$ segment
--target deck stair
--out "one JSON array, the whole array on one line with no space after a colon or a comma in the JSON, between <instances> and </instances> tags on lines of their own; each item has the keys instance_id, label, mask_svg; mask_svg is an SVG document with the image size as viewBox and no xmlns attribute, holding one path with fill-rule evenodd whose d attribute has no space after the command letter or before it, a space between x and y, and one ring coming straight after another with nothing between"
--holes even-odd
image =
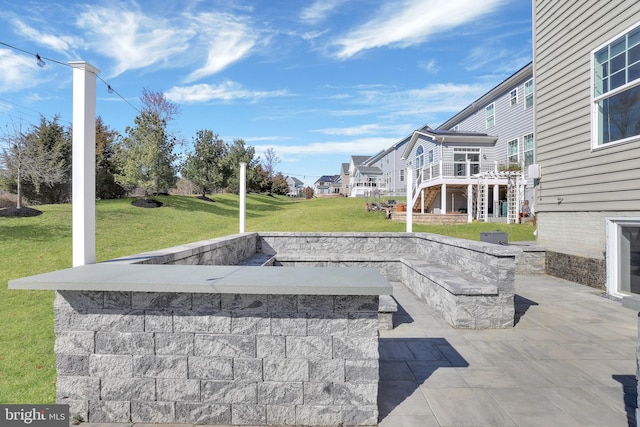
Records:
<instances>
[{"instance_id":1,"label":"deck stair","mask_svg":"<svg viewBox=\"0 0 640 427\"><path fill-rule=\"evenodd\" d=\"M422 187L419 191L414 199L413 206L413 212L420 212L422 203L420 193L423 193L424 199L424 207L425 211L427 211L436 198L440 191L439 187Z\"/></svg>"}]
</instances>

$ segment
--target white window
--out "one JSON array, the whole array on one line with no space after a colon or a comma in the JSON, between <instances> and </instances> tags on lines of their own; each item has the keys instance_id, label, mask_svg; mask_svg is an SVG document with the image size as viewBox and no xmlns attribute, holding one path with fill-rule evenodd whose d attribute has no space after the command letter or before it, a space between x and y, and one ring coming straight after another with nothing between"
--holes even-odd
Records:
<instances>
[{"instance_id":1,"label":"white window","mask_svg":"<svg viewBox=\"0 0 640 427\"><path fill-rule=\"evenodd\" d=\"M488 105L485 109L486 127L487 129L493 127L495 123L495 114L494 103Z\"/></svg>"},{"instance_id":2,"label":"white window","mask_svg":"<svg viewBox=\"0 0 640 427\"><path fill-rule=\"evenodd\" d=\"M526 109L533 107L533 96L534 86L533 79L529 79L531 80L526 81L524 85L525 108Z\"/></svg>"},{"instance_id":3,"label":"white window","mask_svg":"<svg viewBox=\"0 0 640 427\"><path fill-rule=\"evenodd\" d=\"M476 174L480 172L480 148L454 148L454 176L467 176L466 164L468 159L470 162L470 170L468 174L471 175Z\"/></svg>"},{"instance_id":4,"label":"white window","mask_svg":"<svg viewBox=\"0 0 640 427\"><path fill-rule=\"evenodd\" d=\"M459 130L459 125L456 125L449 130L456 132Z\"/></svg>"},{"instance_id":5,"label":"white window","mask_svg":"<svg viewBox=\"0 0 640 427\"><path fill-rule=\"evenodd\" d=\"M400 174L399 179L400 177L400 182L404 182L405 174L405 173L404 169L400 169L399 172Z\"/></svg>"},{"instance_id":6,"label":"white window","mask_svg":"<svg viewBox=\"0 0 640 427\"><path fill-rule=\"evenodd\" d=\"M433 163L434 155L433 150L429 150L428 155L428 159L429 163Z\"/></svg>"},{"instance_id":7,"label":"white window","mask_svg":"<svg viewBox=\"0 0 640 427\"><path fill-rule=\"evenodd\" d=\"M607 289L609 293L616 295L640 294L640 218L633 218L618 217L614 218L607 218L606 226L607 238L606 254L607 266Z\"/></svg>"},{"instance_id":8,"label":"white window","mask_svg":"<svg viewBox=\"0 0 640 427\"><path fill-rule=\"evenodd\" d=\"M507 144L507 157L508 163L518 163L519 159L518 152L518 147L519 143L518 139L510 140Z\"/></svg>"},{"instance_id":9,"label":"white window","mask_svg":"<svg viewBox=\"0 0 640 427\"><path fill-rule=\"evenodd\" d=\"M640 28L638 24L633 28L615 38L603 46L592 52L592 80L593 84L592 99L592 144L594 148L614 142L623 142L631 140L637 140L640 133Z\"/></svg>"},{"instance_id":10,"label":"white window","mask_svg":"<svg viewBox=\"0 0 640 427\"><path fill-rule=\"evenodd\" d=\"M524 164L525 168L534 163L534 135L532 132L531 134L525 135L523 139L523 146Z\"/></svg>"},{"instance_id":11,"label":"white window","mask_svg":"<svg viewBox=\"0 0 640 427\"><path fill-rule=\"evenodd\" d=\"M421 169L424 165L424 149L422 145L419 145L416 151L416 169Z\"/></svg>"},{"instance_id":12,"label":"white window","mask_svg":"<svg viewBox=\"0 0 640 427\"><path fill-rule=\"evenodd\" d=\"M510 105L512 106L517 104L518 100L518 91L516 87L515 89L511 90L510 93Z\"/></svg>"}]
</instances>

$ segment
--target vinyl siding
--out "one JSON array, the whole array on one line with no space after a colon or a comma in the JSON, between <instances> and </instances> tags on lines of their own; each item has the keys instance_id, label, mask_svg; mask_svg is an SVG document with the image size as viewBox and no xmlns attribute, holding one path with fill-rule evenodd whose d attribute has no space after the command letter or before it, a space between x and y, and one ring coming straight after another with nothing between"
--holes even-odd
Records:
<instances>
[{"instance_id":1,"label":"vinyl siding","mask_svg":"<svg viewBox=\"0 0 640 427\"><path fill-rule=\"evenodd\" d=\"M538 188L536 204L537 212L637 211L640 207L640 141L591 150L591 51L640 21L640 2L633 0L615 0L607 2L560 2L553 0L534 0L534 46L536 161L540 164L542 175Z\"/></svg>"},{"instance_id":2,"label":"vinyl siding","mask_svg":"<svg viewBox=\"0 0 640 427\"><path fill-rule=\"evenodd\" d=\"M499 95L482 105L478 105L476 111L456 124L459 131L476 132L482 132L499 138L494 146L465 144L464 147L481 147L481 153L487 157L485 161L503 163L507 161L508 142L518 138L518 154L520 163L524 160L524 136L534 132L533 118L534 108L525 109L524 84L534 76L530 75L502 90ZM495 107L495 125L487 129L485 123L485 107L492 103ZM449 146L445 145L444 161L453 161L453 151L451 147L463 147L459 144ZM518 102L514 105L510 105L510 92L516 87L518 91ZM534 147L534 162L536 158L536 151ZM536 89L534 85L534 93Z\"/></svg>"}]
</instances>

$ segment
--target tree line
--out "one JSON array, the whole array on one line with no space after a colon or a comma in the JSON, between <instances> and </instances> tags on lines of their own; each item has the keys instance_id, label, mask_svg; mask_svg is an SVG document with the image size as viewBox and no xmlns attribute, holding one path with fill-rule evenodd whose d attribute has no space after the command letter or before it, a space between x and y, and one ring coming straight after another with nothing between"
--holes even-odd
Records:
<instances>
[{"instance_id":1,"label":"tree line","mask_svg":"<svg viewBox=\"0 0 640 427\"><path fill-rule=\"evenodd\" d=\"M101 199L120 198L137 192L148 198L154 195L167 193L176 186L179 176L190 181L202 196L221 191L239 193L239 165L241 161L247 164L246 188L252 192L266 192L285 195L290 191L283 173L274 171L279 159L272 148L267 150L263 161L256 155L254 147L246 145L244 140L239 138L227 143L210 129L198 130L188 151L178 154L178 147L187 145L168 128L168 123L181 113L179 106L166 99L162 93L144 89L141 98L142 108L131 126L127 126L123 135L107 126L100 117L96 117L96 198ZM7 127L0 141L0 187L17 195L19 209L23 198L34 204L46 204L65 203L71 201L72 161L72 128L63 126L58 115L50 119L40 117L39 123L23 129L21 124L13 124L12 128Z\"/></svg>"}]
</instances>

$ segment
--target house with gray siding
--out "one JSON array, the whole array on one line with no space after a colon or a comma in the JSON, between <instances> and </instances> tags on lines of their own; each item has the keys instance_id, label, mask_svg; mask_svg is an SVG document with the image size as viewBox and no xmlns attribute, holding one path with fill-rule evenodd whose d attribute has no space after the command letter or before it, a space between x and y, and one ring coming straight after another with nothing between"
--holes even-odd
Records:
<instances>
[{"instance_id":1,"label":"house with gray siding","mask_svg":"<svg viewBox=\"0 0 640 427\"><path fill-rule=\"evenodd\" d=\"M288 175L285 179L289 187L288 196L291 197L302 197L304 194L304 189L305 187L303 182L297 178Z\"/></svg>"},{"instance_id":2,"label":"house with gray siding","mask_svg":"<svg viewBox=\"0 0 640 427\"><path fill-rule=\"evenodd\" d=\"M612 295L640 294L640 2L633 0L586 2L560 2L552 0L533 0L534 38L535 114L536 162L539 166L540 178L535 193L538 244L547 248L547 273L606 290Z\"/></svg>"},{"instance_id":3,"label":"house with gray siding","mask_svg":"<svg viewBox=\"0 0 640 427\"><path fill-rule=\"evenodd\" d=\"M427 126L415 131L403 148L402 157L413 171L412 184L414 189L412 202L414 211L429 213L461 212L467 214L469 219L490 220L506 219L510 222L516 222L525 200L532 204L534 179L537 175L535 160L533 121L533 64L529 63L434 130Z\"/></svg>"}]
</instances>

